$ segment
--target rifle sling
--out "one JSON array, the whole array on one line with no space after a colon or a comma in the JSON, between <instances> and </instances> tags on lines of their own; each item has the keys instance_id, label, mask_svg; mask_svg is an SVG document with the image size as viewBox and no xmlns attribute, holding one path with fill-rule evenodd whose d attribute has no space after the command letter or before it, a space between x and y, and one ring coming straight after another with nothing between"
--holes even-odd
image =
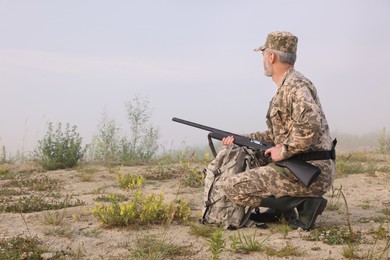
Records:
<instances>
[{"instance_id":1,"label":"rifle sling","mask_svg":"<svg viewBox=\"0 0 390 260\"><path fill-rule=\"evenodd\" d=\"M212 136L210 132L207 137L208 137L208 140L209 146L212 152L214 157L218 156L217 155L217 153L214 145L212 140Z\"/></svg>"}]
</instances>

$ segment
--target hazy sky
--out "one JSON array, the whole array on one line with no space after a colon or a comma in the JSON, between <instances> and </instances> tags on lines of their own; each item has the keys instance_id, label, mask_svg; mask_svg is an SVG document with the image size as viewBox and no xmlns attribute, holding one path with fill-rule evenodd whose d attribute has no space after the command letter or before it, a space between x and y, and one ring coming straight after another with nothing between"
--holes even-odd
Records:
<instances>
[{"instance_id":1,"label":"hazy sky","mask_svg":"<svg viewBox=\"0 0 390 260\"><path fill-rule=\"evenodd\" d=\"M244 133L265 129L265 113L276 88L271 79L264 76L261 55L252 50L264 43L267 34L272 31L290 31L299 37L298 56L295 68L314 82L317 88L332 131L358 134L377 131L385 127L390 130L390 83L387 66L390 59L390 0L313 1L209 0L186 1L172 0L107 1L91 0L36 1L0 0L0 69L1 91L0 114L0 144L12 151L32 149L45 132L47 121L67 123L77 126L86 144L90 141L104 110L124 128L128 127L125 104L136 95L147 97L151 103L153 123L160 128L161 136L160 141L169 149L172 144L206 144L206 132L172 122L171 117L178 117L217 128Z\"/></svg>"}]
</instances>

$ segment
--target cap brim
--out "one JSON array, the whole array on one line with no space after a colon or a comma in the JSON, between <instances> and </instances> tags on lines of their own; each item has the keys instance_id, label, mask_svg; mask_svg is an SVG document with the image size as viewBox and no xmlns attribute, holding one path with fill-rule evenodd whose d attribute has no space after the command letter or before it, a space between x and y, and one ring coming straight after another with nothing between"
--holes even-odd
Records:
<instances>
[{"instance_id":1,"label":"cap brim","mask_svg":"<svg viewBox=\"0 0 390 260\"><path fill-rule=\"evenodd\" d=\"M264 51L266 49L264 45L262 46L261 46L257 48L254 49L255 52Z\"/></svg>"}]
</instances>

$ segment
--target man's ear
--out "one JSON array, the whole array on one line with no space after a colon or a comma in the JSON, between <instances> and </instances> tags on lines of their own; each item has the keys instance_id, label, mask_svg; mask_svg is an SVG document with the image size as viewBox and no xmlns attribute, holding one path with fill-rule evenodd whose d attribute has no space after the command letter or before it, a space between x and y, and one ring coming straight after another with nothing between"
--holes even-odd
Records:
<instances>
[{"instance_id":1,"label":"man's ear","mask_svg":"<svg viewBox=\"0 0 390 260\"><path fill-rule=\"evenodd\" d=\"M269 63L272 64L276 62L276 57L275 53L271 51L270 53L269 51L268 60L269 58Z\"/></svg>"}]
</instances>

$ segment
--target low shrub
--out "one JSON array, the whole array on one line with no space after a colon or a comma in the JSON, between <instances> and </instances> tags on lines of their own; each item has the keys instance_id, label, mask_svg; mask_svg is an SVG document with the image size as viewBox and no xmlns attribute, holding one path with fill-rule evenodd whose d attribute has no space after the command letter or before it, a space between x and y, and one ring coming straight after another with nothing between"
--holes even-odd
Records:
<instances>
[{"instance_id":1,"label":"low shrub","mask_svg":"<svg viewBox=\"0 0 390 260\"><path fill-rule=\"evenodd\" d=\"M111 202L107 206L98 202L92 210L93 215L105 226L123 226L140 225L157 224L172 220L173 219L187 221L191 212L188 200L179 199L167 204L164 203L164 197L162 193L157 195L153 194L146 196L142 194L142 191L138 190L129 202L125 203L120 203L114 196Z\"/></svg>"},{"instance_id":2,"label":"low shrub","mask_svg":"<svg viewBox=\"0 0 390 260\"><path fill-rule=\"evenodd\" d=\"M83 158L84 150L81 145L82 139L77 131L77 127L75 126L72 127L68 124L66 124L65 129L62 128L62 124L59 122L56 129L53 128L53 124L49 121L48 126L46 134L42 140L38 141L38 147L33 153L34 158L39 162L44 169L48 170L52 170L70 168L76 166L78 162Z\"/></svg>"}]
</instances>

